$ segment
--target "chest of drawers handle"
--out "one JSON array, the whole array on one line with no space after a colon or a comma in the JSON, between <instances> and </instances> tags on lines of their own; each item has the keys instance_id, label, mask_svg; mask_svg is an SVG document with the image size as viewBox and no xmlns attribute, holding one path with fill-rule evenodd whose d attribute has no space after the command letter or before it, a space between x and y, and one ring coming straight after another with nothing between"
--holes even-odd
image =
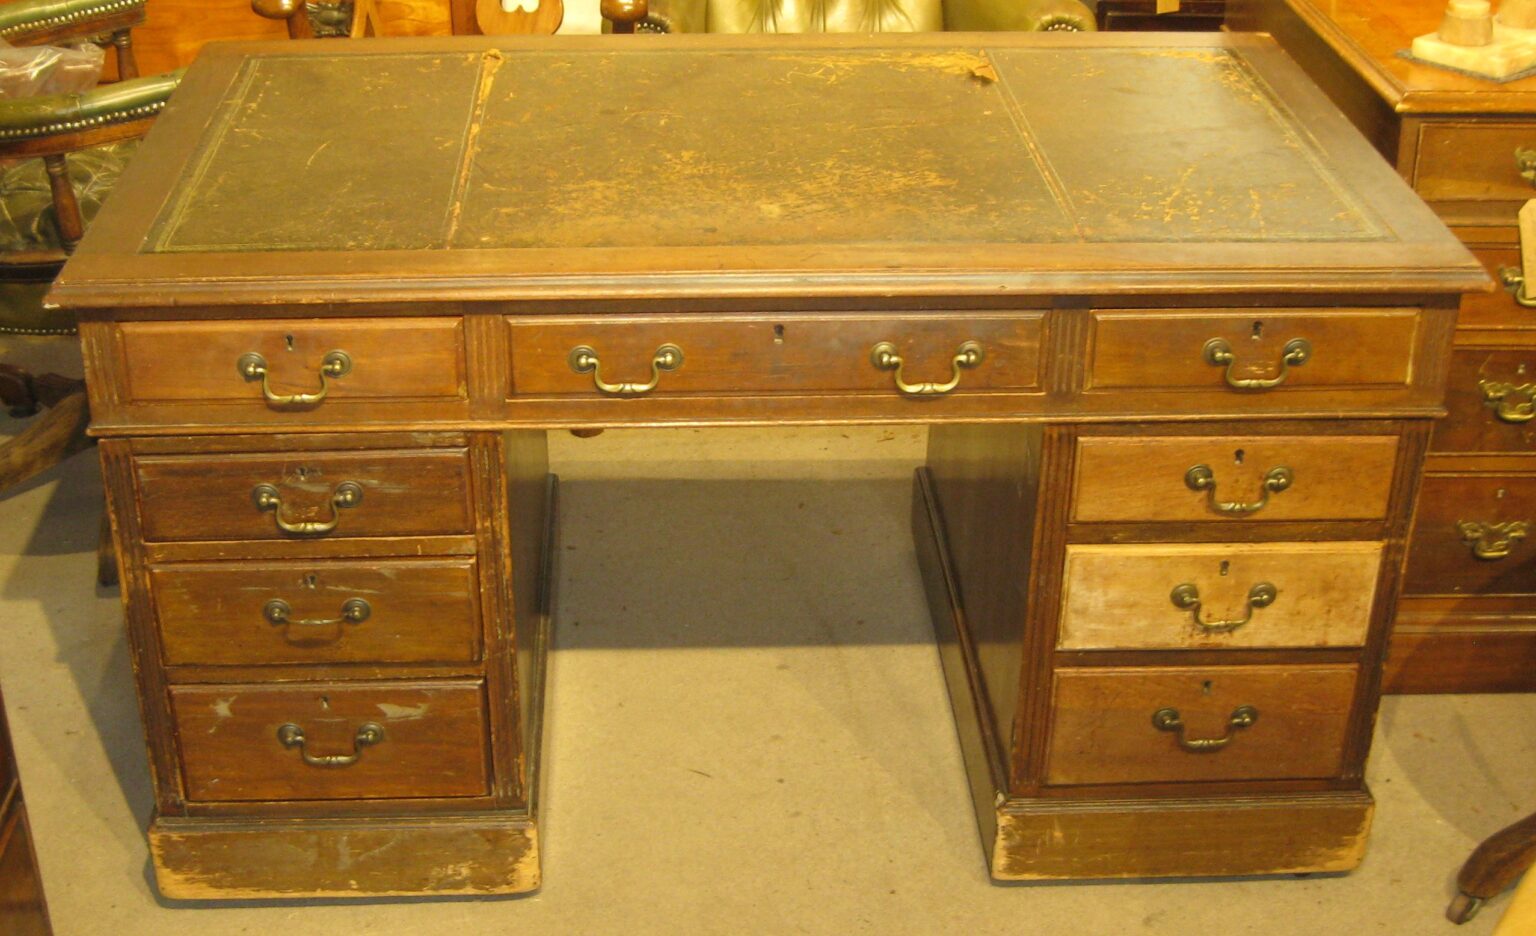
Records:
<instances>
[{"instance_id":1,"label":"chest of drawers handle","mask_svg":"<svg viewBox=\"0 0 1536 936\"><path fill-rule=\"evenodd\" d=\"M579 374L591 374L595 388L604 394L613 395L639 395L651 392L658 386L662 372L674 371L682 366L684 359L682 350L676 345L670 343L659 346L651 360L651 379L644 384L629 382L611 383L602 379L600 372L601 361L596 351L588 346L578 346L569 353L568 361L573 371Z\"/></svg>"},{"instance_id":2,"label":"chest of drawers handle","mask_svg":"<svg viewBox=\"0 0 1536 936\"><path fill-rule=\"evenodd\" d=\"M931 396L947 394L959 386L962 369L974 369L984 360L984 348L975 340L967 340L960 345L951 360L952 374L951 379L943 383L926 382L908 383L903 377L904 361L893 343L884 341L877 343L871 350L870 359L876 370L893 371L893 380L896 387L902 394L910 396Z\"/></svg>"},{"instance_id":3,"label":"chest of drawers handle","mask_svg":"<svg viewBox=\"0 0 1536 936\"><path fill-rule=\"evenodd\" d=\"M1536 149L1525 147L1517 147L1514 152L1514 159L1517 170L1521 177L1536 187Z\"/></svg>"},{"instance_id":4,"label":"chest of drawers handle","mask_svg":"<svg viewBox=\"0 0 1536 936\"><path fill-rule=\"evenodd\" d=\"M1294 478L1292 470L1285 466L1276 466L1266 473L1260 497L1257 501L1250 502L1232 501L1217 501L1216 496L1217 485L1213 470L1208 465L1200 464L1189 468L1185 476L1186 486L1195 491L1204 491L1207 496L1207 505L1216 513L1227 515L1245 515L1255 513L1267 505L1271 494L1282 492L1292 485Z\"/></svg>"},{"instance_id":5,"label":"chest of drawers handle","mask_svg":"<svg viewBox=\"0 0 1536 936\"><path fill-rule=\"evenodd\" d=\"M291 619L292 607L282 599L271 599L263 606L263 615L272 626L284 627L284 638L291 643L310 644L332 642L339 639L346 624L360 624L371 616L371 605L363 598L351 598L342 603L340 617L320 619ZM295 636L294 628L311 629L334 628L334 633L329 636L317 636L310 634Z\"/></svg>"},{"instance_id":6,"label":"chest of drawers handle","mask_svg":"<svg viewBox=\"0 0 1536 936\"><path fill-rule=\"evenodd\" d=\"M1253 616L1255 609L1267 607L1275 601L1278 593L1274 585L1265 581L1251 587L1247 595L1244 617L1232 620L1204 621L1201 616L1201 602L1197 586L1192 583L1184 583L1177 586L1171 591L1171 601L1177 608L1189 610L1196 626L1206 633L1230 633L1249 623Z\"/></svg>"},{"instance_id":7,"label":"chest of drawers handle","mask_svg":"<svg viewBox=\"0 0 1536 936\"><path fill-rule=\"evenodd\" d=\"M1221 338L1212 338L1203 346L1203 356L1208 365L1225 367L1223 376L1227 386L1236 389L1271 389L1281 385L1288 379L1290 368L1304 365L1312 356L1312 347L1308 339L1298 338L1289 340L1283 348L1279 367L1274 376L1267 378L1240 378L1235 376L1234 370L1237 365L1236 356L1229 341Z\"/></svg>"},{"instance_id":8,"label":"chest of drawers handle","mask_svg":"<svg viewBox=\"0 0 1536 936\"><path fill-rule=\"evenodd\" d=\"M283 532L296 535L311 536L329 533L336 529L340 522L341 510L357 506L363 498L363 489L358 483L345 480L334 489L330 499L332 515L328 521L287 521L283 516L283 504L280 492L274 485L265 483L257 485L252 491L252 500L259 511L273 511L275 524Z\"/></svg>"},{"instance_id":9,"label":"chest of drawers handle","mask_svg":"<svg viewBox=\"0 0 1536 936\"><path fill-rule=\"evenodd\" d=\"M1248 727L1255 723L1258 717L1257 708L1244 704L1235 709L1229 717L1225 734L1218 738L1191 739L1186 736L1184 723L1178 710L1173 708L1161 708L1152 715L1152 723L1158 730L1176 733L1178 745L1184 750L1195 753L1205 753L1220 750L1231 742L1237 731Z\"/></svg>"},{"instance_id":10,"label":"chest of drawers handle","mask_svg":"<svg viewBox=\"0 0 1536 936\"><path fill-rule=\"evenodd\" d=\"M381 743L385 738L383 726L370 722L360 726L354 737L354 749L350 755L313 755L306 750L306 736L303 728L293 723L284 724L278 729L277 738L284 748L298 749L305 765L330 768L351 766L361 759L364 748Z\"/></svg>"},{"instance_id":11,"label":"chest of drawers handle","mask_svg":"<svg viewBox=\"0 0 1536 936\"><path fill-rule=\"evenodd\" d=\"M333 350L324 355L319 371L320 389L314 392L291 394L278 394L273 391L270 382L270 368L264 356L255 352L244 353L237 361L237 369L246 381L260 380L263 395L268 405L274 408L300 407L317 405L326 399L330 388L329 381L344 376L352 371L352 360L345 351Z\"/></svg>"},{"instance_id":12,"label":"chest of drawers handle","mask_svg":"<svg viewBox=\"0 0 1536 936\"><path fill-rule=\"evenodd\" d=\"M1536 383L1517 384L1506 382L1479 380L1478 387L1483 394L1485 404L1493 407L1497 418L1507 423L1520 424L1528 422L1536 417ZM1524 397L1523 402L1517 402L1509 397Z\"/></svg>"},{"instance_id":13,"label":"chest of drawers handle","mask_svg":"<svg viewBox=\"0 0 1536 936\"><path fill-rule=\"evenodd\" d=\"M1494 561L1506 558L1517 541L1525 538L1529 528L1528 521L1514 521L1495 523L1462 520L1457 523L1457 528L1465 542L1469 544L1473 556L1479 560Z\"/></svg>"}]
</instances>

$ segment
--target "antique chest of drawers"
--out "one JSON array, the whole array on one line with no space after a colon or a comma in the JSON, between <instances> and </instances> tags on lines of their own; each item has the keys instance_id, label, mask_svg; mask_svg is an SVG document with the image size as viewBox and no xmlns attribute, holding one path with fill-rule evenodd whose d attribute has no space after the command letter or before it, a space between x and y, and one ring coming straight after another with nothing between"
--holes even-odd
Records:
<instances>
[{"instance_id":1,"label":"antique chest of drawers","mask_svg":"<svg viewBox=\"0 0 1536 936\"><path fill-rule=\"evenodd\" d=\"M1415 692L1536 691L1536 539L1525 539L1536 518L1536 430L1531 423L1536 376L1536 309L1520 305L1512 289L1467 296L1458 325L1447 387L1448 416L1434 431L1404 587L1387 661L1386 691ZM1415 36L1436 31L1446 6L1436 0L1368 0L1347 4L1316 3L1311 0L1234 0L1227 15L1230 28L1269 31L1471 249L1492 276L1519 274L1521 268L1516 212L1536 194L1536 77L1499 84L1400 58Z\"/></svg>"},{"instance_id":2,"label":"antique chest of drawers","mask_svg":"<svg viewBox=\"0 0 1536 936\"><path fill-rule=\"evenodd\" d=\"M992 873L1000 879L1229 874L1348 869L1360 860L1373 807L1363 774L1421 464L1442 398L1459 295L1487 283L1479 265L1270 42L1262 39L931 35L464 41L214 48L197 64L52 294L78 313L122 570L125 606L158 801L150 838L160 890L179 898L517 892L539 885L538 759L556 487L547 474L545 431L570 428L907 422L931 425L929 464L915 478L914 534Z\"/></svg>"}]
</instances>

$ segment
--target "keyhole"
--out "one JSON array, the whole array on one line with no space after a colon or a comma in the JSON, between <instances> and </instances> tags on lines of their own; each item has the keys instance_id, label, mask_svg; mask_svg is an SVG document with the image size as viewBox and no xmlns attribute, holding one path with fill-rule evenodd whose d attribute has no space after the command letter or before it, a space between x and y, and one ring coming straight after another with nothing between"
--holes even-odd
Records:
<instances>
[{"instance_id":1,"label":"keyhole","mask_svg":"<svg viewBox=\"0 0 1536 936\"><path fill-rule=\"evenodd\" d=\"M1229 573L1230 563L1226 560L1221 560L1219 567L1219 576L1227 576Z\"/></svg>"},{"instance_id":2,"label":"keyhole","mask_svg":"<svg viewBox=\"0 0 1536 936\"><path fill-rule=\"evenodd\" d=\"M1245 457L1245 451L1242 449L1237 449L1234 454L1235 463L1238 465L1242 465Z\"/></svg>"},{"instance_id":3,"label":"keyhole","mask_svg":"<svg viewBox=\"0 0 1536 936\"><path fill-rule=\"evenodd\" d=\"M329 710L330 704L328 696L320 696L320 703L323 709Z\"/></svg>"},{"instance_id":4,"label":"keyhole","mask_svg":"<svg viewBox=\"0 0 1536 936\"><path fill-rule=\"evenodd\" d=\"M1495 495L1496 499L1502 499L1507 495L1507 490L1503 488L1496 489Z\"/></svg>"},{"instance_id":5,"label":"keyhole","mask_svg":"<svg viewBox=\"0 0 1536 936\"><path fill-rule=\"evenodd\" d=\"M1209 696L1212 694L1213 682L1209 680L1205 680L1202 685L1202 695Z\"/></svg>"},{"instance_id":6,"label":"keyhole","mask_svg":"<svg viewBox=\"0 0 1536 936\"><path fill-rule=\"evenodd\" d=\"M291 352L295 350L294 345L294 339L292 335L284 335L284 340L287 351Z\"/></svg>"},{"instance_id":7,"label":"keyhole","mask_svg":"<svg viewBox=\"0 0 1536 936\"><path fill-rule=\"evenodd\" d=\"M1522 375L1526 374L1527 370L1527 364L1522 363L1517 366L1516 373L1518 375Z\"/></svg>"},{"instance_id":8,"label":"keyhole","mask_svg":"<svg viewBox=\"0 0 1536 936\"><path fill-rule=\"evenodd\" d=\"M296 469L297 478L301 481L307 480L310 473L310 468L303 466L301 466Z\"/></svg>"},{"instance_id":9,"label":"keyhole","mask_svg":"<svg viewBox=\"0 0 1536 936\"><path fill-rule=\"evenodd\" d=\"M773 326L774 342L776 344L784 344L785 327L781 324L777 324Z\"/></svg>"},{"instance_id":10,"label":"keyhole","mask_svg":"<svg viewBox=\"0 0 1536 936\"><path fill-rule=\"evenodd\" d=\"M317 589L318 579L316 574L311 573L304 576L300 586L311 591Z\"/></svg>"},{"instance_id":11,"label":"keyhole","mask_svg":"<svg viewBox=\"0 0 1536 936\"><path fill-rule=\"evenodd\" d=\"M1256 341L1262 337L1263 327L1263 323L1261 320L1257 320L1252 323L1251 339Z\"/></svg>"}]
</instances>

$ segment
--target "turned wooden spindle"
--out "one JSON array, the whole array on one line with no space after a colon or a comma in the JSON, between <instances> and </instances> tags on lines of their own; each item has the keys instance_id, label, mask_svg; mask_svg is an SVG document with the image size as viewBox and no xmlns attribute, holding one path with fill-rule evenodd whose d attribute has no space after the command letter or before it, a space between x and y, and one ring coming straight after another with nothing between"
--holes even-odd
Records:
<instances>
[{"instance_id":1,"label":"turned wooden spindle","mask_svg":"<svg viewBox=\"0 0 1536 936\"><path fill-rule=\"evenodd\" d=\"M649 13L647 0L601 0L600 8L602 16L611 23L613 34L631 34L635 32L636 24L645 19Z\"/></svg>"}]
</instances>

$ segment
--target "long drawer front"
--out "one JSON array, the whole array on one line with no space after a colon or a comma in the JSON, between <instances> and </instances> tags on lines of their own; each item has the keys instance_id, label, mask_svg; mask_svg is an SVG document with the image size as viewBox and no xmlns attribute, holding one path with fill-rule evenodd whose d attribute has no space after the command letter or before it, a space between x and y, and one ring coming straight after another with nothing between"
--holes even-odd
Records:
<instances>
[{"instance_id":1,"label":"long drawer front","mask_svg":"<svg viewBox=\"0 0 1536 936\"><path fill-rule=\"evenodd\" d=\"M473 509L467 455L463 449L346 451L138 457L135 464L143 533L147 541L308 539L469 533L472 528Z\"/></svg>"},{"instance_id":2,"label":"long drawer front","mask_svg":"<svg viewBox=\"0 0 1536 936\"><path fill-rule=\"evenodd\" d=\"M404 559L191 563L174 563L150 567L149 580L166 665L251 665L368 662L386 663L473 662L481 657L477 562L472 556L439 559Z\"/></svg>"},{"instance_id":3,"label":"long drawer front","mask_svg":"<svg viewBox=\"0 0 1536 936\"><path fill-rule=\"evenodd\" d=\"M1354 664L1267 666L1060 668L1055 672L1046 782L1055 785L1071 785L1198 781L1327 778L1340 773L1358 671Z\"/></svg>"},{"instance_id":4,"label":"long drawer front","mask_svg":"<svg viewBox=\"0 0 1536 936\"><path fill-rule=\"evenodd\" d=\"M192 802L215 802L464 797L486 795L489 786L487 713L484 684L478 680L410 683L176 686L169 693L181 755L186 795Z\"/></svg>"},{"instance_id":5,"label":"long drawer front","mask_svg":"<svg viewBox=\"0 0 1536 936\"><path fill-rule=\"evenodd\" d=\"M716 321L661 317L577 322L515 318L506 319L512 355L512 395L590 397L690 394L731 395L775 393L865 393L901 395L901 383L914 388L913 395L932 396L953 381L946 393L1038 391L1041 381L1043 312L1019 312L1003 314L889 315L873 318L739 317Z\"/></svg>"}]
</instances>

